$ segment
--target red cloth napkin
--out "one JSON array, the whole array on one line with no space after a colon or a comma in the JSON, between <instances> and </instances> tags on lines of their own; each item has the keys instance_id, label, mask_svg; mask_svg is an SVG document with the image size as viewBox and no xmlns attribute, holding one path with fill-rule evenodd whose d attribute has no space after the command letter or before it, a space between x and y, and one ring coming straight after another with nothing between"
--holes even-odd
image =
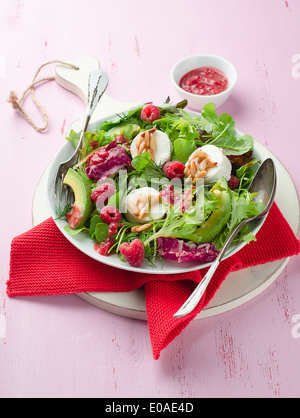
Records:
<instances>
[{"instance_id":1,"label":"red cloth napkin","mask_svg":"<svg viewBox=\"0 0 300 418\"><path fill-rule=\"evenodd\" d=\"M207 269L182 274L166 275L155 275L129 272L102 264L81 252L68 241L59 230L51 218L23 234L13 239L11 246L10 275L7 284L7 296L48 295L73 294L83 292L127 292L145 286L146 309L154 360L158 359L162 350L168 345L211 300L223 281L230 272L256 265L295 255L300 252L300 243L275 203L274 203L265 222L257 235L257 241L247 245L235 255L221 262L203 297L194 311L185 317L177 319L173 316L191 293L204 275Z\"/></svg>"}]
</instances>

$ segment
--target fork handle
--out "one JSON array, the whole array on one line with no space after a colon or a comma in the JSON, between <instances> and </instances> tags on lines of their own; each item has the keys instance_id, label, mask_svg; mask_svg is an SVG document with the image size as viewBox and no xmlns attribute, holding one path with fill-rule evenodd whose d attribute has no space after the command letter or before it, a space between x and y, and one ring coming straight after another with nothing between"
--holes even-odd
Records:
<instances>
[{"instance_id":1,"label":"fork handle","mask_svg":"<svg viewBox=\"0 0 300 418\"><path fill-rule=\"evenodd\" d=\"M78 143L74 154L76 154L81 147L84 134L87 130L91 117L95 110L100 99L105 91L108 84L108 77L106 73L102 70L95 70L90 73L89 77L88 86L88 103L86 109L86 114L84 120L83 126L81 131Z\"/></svg>"},{"instance_id":2,"label":"fork handle","mask_svg":"<svg viewBox=\"0 0 300 418\"><path fill-rule=\"evenodd\" d=\"M89 77L88 86L88 102L86 110L86 115L92 116L93 112L94 112L99 101L105 91L108 84L108 77L106 73L102 70L95 70L90 73Z\"/></svg>"}]
</instances>

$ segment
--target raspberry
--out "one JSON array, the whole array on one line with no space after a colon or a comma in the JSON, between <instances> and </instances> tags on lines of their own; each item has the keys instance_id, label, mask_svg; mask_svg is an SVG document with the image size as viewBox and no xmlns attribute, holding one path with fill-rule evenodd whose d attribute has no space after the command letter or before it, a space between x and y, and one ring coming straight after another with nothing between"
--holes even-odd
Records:
<instances>
[{"instance_id":1,"label":"raspberry","mask_svg":"<svg viewBox=\"0 0 300 418\"><path fill-rule=\"evenodd\" d=\"M109 228L108 233L110 235L115 235L118 231L118 223L115 223L113 222L109 224Z\"/></svg>"},{"instance_id":2,"label":"raspberry","mask_svg":"<svg viewBox=\"0 0 300 418\"><path fill-rule=\"evenodd\" d=\"M130 244L128 243L122 243L119 248L121 253L125 259L131 266L135 267L139 267L143 264L144 258L144 249L142 241L138 239L134 239Z\"/></svg>"},{"instance_id":3,"label":"raspberry","mask_svg":"<svg viewBox=\"0 0 300 418\"><path fill-rule=\"evenodd\" d=\"M117 144L127 144L129 140L125 138L124 134L118 134L117 136L116 134L115 140Z\"/></svg>"},{"instance_id":4,"label":"raspberry","mask_svg":"<svg viewBox=\"0 0 300 418\"><path fill-rule=\"evenodd\" d=\"M172 185L167 185L165 189L160 192L160 195L162 199L163 200L167 203L173 205L174 205L174 190Z\"/></svg>"},{"instance_id":5,"label":"raspberry","mask_svg":"<svg viewBox=\"0 0 300 418\"><path fill-rule=\"evenodd\" d=\"M99 185L91 194L91 198L93 201L97 201L98 206L102 207L107 204L108 201L111 196L115 193L115 189L113 185L110 183L106 183Z\"/></svg>"},{"instance_id":6,"label":"raspberry","mask_svg":"<svg viewBox=\"0 0 300 418\"><path fill-rule=\"evenodd\" d=\"M115 242L112 238L109 237L103 242L95 244L94 249L101 255L106 256L110 255L108 253L111 247L113 246Z\"/></svg>"},{"instance_id":7,"label":"raspberry","mask_svg":"<svg viewBox=\"0 0 300 418\"><path fill-rule=\"evenodd\" d=\"M94 149L98 147L98 141L91 141L89 142L92 149Z\"/></svg>"},{"instance_id":8,"label":"raspberry","mask_svg":"<svg viewBox=\"0 0 300 418\"><path fill-rule=\"evenodd\" d=\"M170 161L172 162L168 162L164 165L163 170L166 176L170 179L178 178L181 179L185 176L184 175L185 165L182 163L178 161Z\"/></svg>"},{"instance_id":9,"label":"raspberry","mask_svg":"<svg viewBox=\"0 0 300 418\"><path fill-rule=\"evenodd\" d=\"M237 189L239 186L239 181L237 177L232 175L230 179L228 181L228 185L231 190Z\"/></svg>"},{"instance_id":10,"label":"raspberry","mask_svg":"<svg viewBox=\"0 0 300 418\"><path fill-rule=\"evenodd\" d=\"M102 147L97 152L96 150L88 160L88 164L91 165L96 165L101 163L109 156L109 152L107 151Z\"/></svg>"},{"instance_id":11,"label":"raspberry","mask_svg":"<svg viewBox=\"0 0 300 418\"><path fill-rule=\"evenodd\" d=\"M116 144L119 144L123 146L126 150L130 151L130 146L129 144L130 140L126 139L124 135L125 134L118 134L115 138Z\"/></svg>"},{"instance_id":12,"label":"raspberry","mask_svg":"<svg viewBox=\"0 0 300 418\"><path fill-rule=\"evenodd\" d=\"M150 104L145 106L144 107L141 112L141 119L144 121L152 123L155 120L160 119L160 117L161 117L159 108L157 106L151 105Z\"/></svg>"},{"instance_id":13,"label":"raspberry","mask_svg":"<svg viewBox=\"0 0 300 418\"><path fill-rule=\"evenodd\" d=\"M192 190L190 189L181 194L178 200L177 204L180 206L182 213L186 213L184 212L189 209L192 203ZM176 205L176 200L175 203Z\"/></svg>"},{"instance_id":14,"label":"raspberry","mask_svg":"<svg viewBox=\"0 0 300 418\"><path fill-rule=\"evenodd\" d=\"M160 192L160 195L163 201L164 201L168 204L179 206L183 214L186 210L188 210L191 205L193 196L192 193L192 189L190 189L186 191L181 193L177 192L175 192L172 185L167 185L165 189Z\"/></svg>"},{"instance_id":15,"label":"raspberry","mask_svg":"<svg viewBox=\"0 0 300 418\"><path fill-rule=\"evenodd\" d=\"M110 224L112 223L117 224L120 222L121 218L121 214L119 210L116 207L112 206L106 206L101 210L100 215L100 216L105 223Z\"/></svg>"}]
</instances>

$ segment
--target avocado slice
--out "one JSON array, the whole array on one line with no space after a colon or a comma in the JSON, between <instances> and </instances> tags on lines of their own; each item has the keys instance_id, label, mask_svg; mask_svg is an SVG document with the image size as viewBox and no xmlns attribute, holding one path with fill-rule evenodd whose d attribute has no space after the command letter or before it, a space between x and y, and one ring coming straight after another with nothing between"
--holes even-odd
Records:
<instances>
[{"instance_id":1,"label":"avocado slice","mask_svg":"<svg viewBox=\"0 0 300 418\"><path fill-rule=\"evenodd\" d=\"M130 139L134 138L140 131L141 129L138 125L134 124L128 124L122 123L110 129L107 133L109 135L120 135L124 134L125 138Z\"/></svg>"},{"instance_id":2,"label":"avocado slice","mask_svg":"<svg viewBox=\"0 0 300 418\"><path fill-rule=\"evenodd\" d=\"M91 198L91 190L88 184L84 180L82 176L74 169L70 168L67 173L64 179L64 184L70 187L74 191L75 200L72 206L72 210L66 215L69 225L71 229L76 229L81 227L87 220L91 214L93 206Z\"/></svg>"},{"instance_id":3,"label":"avocado slice","mask_svg":"<svg viewBox=\"0 0 300 418\"><path fill-rule=\"evenodd\" d=\"M212 242L221 232L226 225L230 217L231 213L231 198L230 191L227 184L226 180L222 178L211 190L220 200L217 209L214 210L204 224L199 227L197 231L193 236L193 240L199 244L206 242Z\"/></svg>"}]
</instances>

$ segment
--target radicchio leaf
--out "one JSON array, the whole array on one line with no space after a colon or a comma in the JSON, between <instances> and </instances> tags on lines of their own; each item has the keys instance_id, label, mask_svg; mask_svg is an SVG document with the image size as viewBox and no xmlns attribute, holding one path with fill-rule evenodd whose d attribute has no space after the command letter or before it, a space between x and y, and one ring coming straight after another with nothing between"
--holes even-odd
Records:
<instances>
[{"instance_id":1,"label":"radicchio leaf","mask_svg":"<svg viewBox=\"0 0 300 418\"><path fill-rule=\"evenodd\" d=\"M104 178L114 174L122 168L131 167L131 160L126 151L122 146L116 144L116 140L104 147L101 148L93 154L87 164L86 173L89 178L97 181Z\"/></svg>"},{"instance_id":2,"label":"radicchio leaf","mask_svg":"<svg viewBox=\"0 0 300 418\"><path fill-rule=\"evenodd\" d=\"M195 261L199 263L205 263L214 261L217 256L219 252L212 243L203 243L199 245L192 243L186 243L182 240L179 240L175 238L168 238L160 237L157 239L158 249L159 254L162 258L171 260L176 261L179 263L186 262Z\"/></svg>"}]
</instances>

